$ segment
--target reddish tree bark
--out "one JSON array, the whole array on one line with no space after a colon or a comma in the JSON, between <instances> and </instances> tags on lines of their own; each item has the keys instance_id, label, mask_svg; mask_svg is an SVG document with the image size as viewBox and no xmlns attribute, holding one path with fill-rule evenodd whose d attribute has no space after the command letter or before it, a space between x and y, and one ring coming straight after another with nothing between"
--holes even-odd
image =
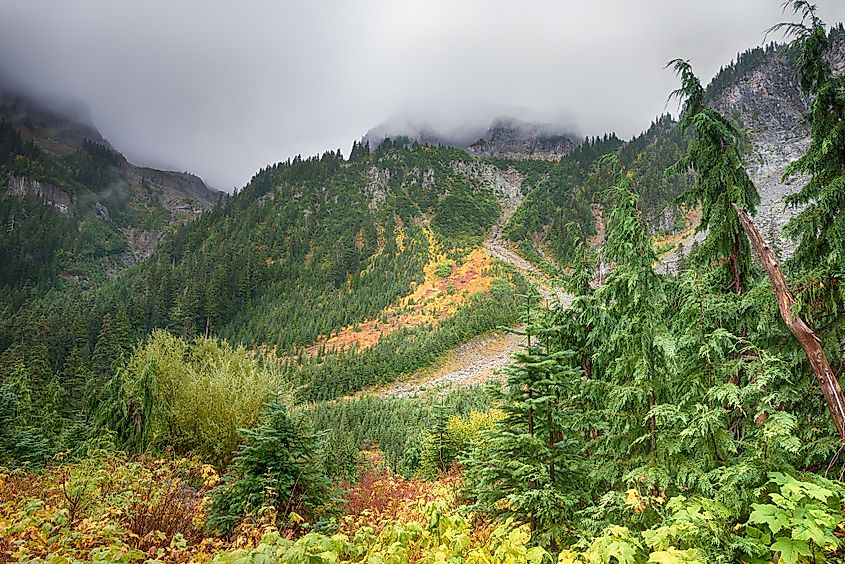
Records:
<instances>
[{"instance_id":1,"label":"reddish tree bark","mask_svg":"<svg viewBox=\"0 0 845 564\"><path fill-rule=\"evenodd\" d=\"M736 205L732 204L757 256L761 262L769 277L778 302L780 313L786 325L804 350L827 403L828 408L841 439L845 442L845 396L832 370L817 336L801 317L792 313L794 299L780 268L778 260L761 235L745 210Z\"/></svg>"}]
</instances>

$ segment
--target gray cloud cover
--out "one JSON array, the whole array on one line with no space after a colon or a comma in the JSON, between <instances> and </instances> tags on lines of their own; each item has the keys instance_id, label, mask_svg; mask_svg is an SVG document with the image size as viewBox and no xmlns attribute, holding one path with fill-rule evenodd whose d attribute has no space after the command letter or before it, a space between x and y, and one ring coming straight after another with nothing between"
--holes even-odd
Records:
<instances>
[{"instance_id":1,"label":"gray cloud cover","mask_svg":"<svg viewBox=\"0 0 845 564\"><path fill-rule=\"evenodd\" d=\"M599 134L613 129L625 138L639 132L665 109L666 97L677 81L662 65L673 57L690 58L699 74L707 80L740 51L763 42L763 29L782 19L778 0L561 0L551 1L447 0L271 1L147 0L143 1L89 0L5 0L0 6L0 68L16 82L42 93L71 95L85 101L104 136L136 163L196 172L213 185L229 190L244 183L259 167L295 155L349 147L352 141L384 120L412 118L447 127L504 113L575 124L580 134ZM825 0L820 7L822 16L832 23L845 19L845 2Z\"/></svg>"}]
</instances>

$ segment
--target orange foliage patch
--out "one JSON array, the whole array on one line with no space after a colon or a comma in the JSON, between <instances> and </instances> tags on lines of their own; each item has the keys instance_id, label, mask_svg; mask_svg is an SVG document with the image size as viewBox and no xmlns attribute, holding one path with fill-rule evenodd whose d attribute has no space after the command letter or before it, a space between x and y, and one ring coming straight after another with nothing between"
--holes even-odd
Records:
<instances>
[{"instance_id":1,"label":"orange foliage patch","mask_svg":"<svg viewBox=\"0 0 845 564\"><path fill-rule=\"evenodd\" d=\"M320 341L304 351L308 355L315 355L322 347L326 350L348 350L354 347L364 349L377 344L382 337L402 327L412 328L427 324L433 325L451 316L476 293L490 291L494 278L490 273L494 260L482 247L468 254L461 264L453 266L450 274L442 279L435 273L443 258L434 253L434 257L424 268L425 280L398 303L386 308L378 318L367 320L357 325L343 328L330 337Z\"/></svg>"},{"instance_id":2,"label":"orange foliage patch","mask_svg":"<svg viewBox=\"0 0 845 564\"><path fill-rule=\"evenodd\" d=\"M169 562L205 561L224 546L223 539L204 537L205 512L204 497L217 482L217 475L211 467L192 459L156 460L145 457L130 459L111 454L90 464L50 466L38 473L21 470L0 470L0 561L29 560L59 555L87 561L92 550L105 546L136 555L136 559L159 558Z\"/></svg>"}]
</instances>

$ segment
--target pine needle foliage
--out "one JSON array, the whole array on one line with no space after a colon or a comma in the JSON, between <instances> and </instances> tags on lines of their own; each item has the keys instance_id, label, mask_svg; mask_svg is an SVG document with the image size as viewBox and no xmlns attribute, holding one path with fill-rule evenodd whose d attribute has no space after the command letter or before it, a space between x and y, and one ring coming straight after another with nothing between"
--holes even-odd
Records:
<instances>
[{"instance_id":1,"label":"pine needle foliage","mask_svg":"<svg viewBox=\"0 0 845 564\"><path fill-rule=\"evenodd\" d=\"M667 63L681 79L681 86L669 96L680 100L683 108L679 129L690 137L688 152L669 171L693 171L696 175L696 183L678 198L688 208L700 207L702 215L697 231L707 231L707 237L694 258L712 263L726 260L730 269L726 277L734 292L742 293L747 286L751 271L750 246L731 204L736 204L753 214L760 201L760 196L745 170L740 150L741 132L716 110L704 106L704 88L687 60L676 59Z\"/></svg>"},{"instance_id":2,"label":"pine needle foliage","mask_svg":"<svg viewBox=\"0 0 845 564\"><path fill-rule=\"evenodd\" d=\"M582 499L578 476L579 458L578 437L568 432L570 411L567 407L572 397L577 394L580 369L573 365L574 354L569 351L551 352L546 344L542 343L529 346L515 355L515 365L508 371L507 388L501 398L504 415L491 431L482 431L480 444L464 461L467 480L470 484L475 508L495 515L502 520L511 519L519 523L528 524L538 542L553 547L556 539L571 537L572 526L569 518Z\"/></svg>"},{"instance_id":3,"label":"pine needle foliage","mask_svg":"<svg viewBox=\"0 0 845 564\"><path fill-rule=\"evenodd\" d=\"M242 429L243 443L235 455L231 469L224 477L221 485L212 493L210 510L209 527L223 533L231 531L244 516L255 513L264 507L273 507L282 523L294 511L301 516L313 516L332 496L332 484L322 468L320 437L309 430L302 419L292 417L283 403L273 402L267 408L266 421L254 429Z\"/></svg>"},{"instance_id":4,"label":"pine needle foliage","mask_svg":"<svg viewBox=\"0 0 845 564\"><path fill-rule=\"evenodd\" d=\"M838 278L845 260L845 230L841 210L845 202L845 77L833 75L827 56L829 43L826 27L816 14L815 6L801 0L791 3L793 12L802 18L799 23L782 24L774 29L783 29L792 39L791 48L799 51L797 72L802 91L811 101L807 119L811 127L811 143L805 154L795 161L786 169L785 177L805 175L810 178L800 191L788 198L788 204L805 207L786 227L786 234L801 240L792 263L817 266Z\"/></svg>"},{"instance_id":5,"label":"pine needle foliage","mask_svg":"<svg viewBox=\"0 0 845 564\"><path fill-rule=\"evenodd\" d=\"M789 205L801 208L800 212L785 225L784 233L800 242L790 263L792 271L800 275L797 286L797 297L807 321L820 335L829 349L836 348L841 340L842 324L840 320L845 304L841 282L845 276L845 216L842 212L845 202L845 76L834 76L829 59L830 39L825 23L818 17L816 6L803 0L796 0L784 4L800 21L776 25L772 31L783 31L792 41L789 48L797 52L797 77L803 93L809 100L809 111L805 118L810 127L810 143L805 153L787 167L784 177L796 177L807 180L802 188L786 200Z\"/></svg>"},{"instance_id":6,"label":"pine needle foliage","mask_svg":"<svg viewBox=\"0 0 845 564\"><path fill-rule=\"evenodd\" d=\"M669 400L666 378L668 376L665 315L667 307L665 281L653 268L659 257L638 209L638 196L630 190L626 177L620 169L616 173L616 184L610 191L610 198L615 204L608 221L604 252L614 268L607 281L595 294L597 313L590 339L594 344L594 377L591 383L596 393L596 405L600 407L600 427L594 441L593 451L616 458L612 453L625 453L626 457L593 468L593 477L603 484L619 484L635 468L639 468L637 478L653 483L663 481L646 467L654 466L657 444L657 420L652 408Z\"/></svg>"}]
</instances>

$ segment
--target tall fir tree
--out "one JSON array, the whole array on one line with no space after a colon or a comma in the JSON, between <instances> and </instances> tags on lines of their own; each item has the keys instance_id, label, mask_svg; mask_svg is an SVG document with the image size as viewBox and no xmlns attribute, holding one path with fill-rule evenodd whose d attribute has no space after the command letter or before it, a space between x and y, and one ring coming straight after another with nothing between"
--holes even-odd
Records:
<instances>
[{"instance_id":1,"label":"tall fir tree","mask_svg":"<svg viewBox=\"0 0 845 564\"><path fill-rule=\"evenodd\" d=\"M653 411L656 405L668 401L671 392L667 382L670 372L666 358L667 328L663 320L667 313L667 298L664 279L653 268L660 259L638 208L638 196L630 189L627 178L614 159L608 159L615 170L616 184L611 191L614 206L608 220L604 252L613 267L605 285L595 291L599 312L591 338L595 344L595 380L590 383L601 391L604 426L593 443L595 452L627 451L628 456L621 465L609 464L597 470L598 477L610 485L639 476L655 487L663 486L666 478L660 471L657 419Z\"/></svg>"},{"instance_id":2,"label":"tall fir tree","mask_svg":"<svg viewBox=\"0 0 845 564\"><path fill-rule=\"evenodd\" d=\"M737 205L753 214L760 201L760 196L745 170L740 150L741 135L738 129L717 111L705 105L703 87L688 61L676 59L668 63L681 79L681 87L672 93L671 98L677 98L684 104L679 128L690 137L687 154L671 168L685 172L691 169L696 175L696 183L681 195L680 200L690 209L700 206L702 215L696 231L706 231L707 235L696 256L711 264L727 259L729 287L737 294L743 293L749 284L752 266L749 244L732 205Z\"/></svg>"},{"instance_id":3,"label":"tall fir tree","mask_svg":"<svg viewBox=\"0 0 845 564\"><path fill-rule=\"evenodd\" d=\"M842 296L842 286L845 276L845 133L845 76L833 74L829 59L829 38L825 23L818 17L815 5L803 0L785 3L800 18L800 22L779 24L771 29L785 31L792 41L789 47L797 53L797 73L802 92L810 101L809 112L806 118L810 125L810 144L805 153L787 167L784 177L809 176L807 183L796 193L787 198L787 203L801 208L798 214L787 223L783 233L798 240L799 244L790 263L792 270L802 274L797 290L799 303L811 306L804 313L812 326L829 327L837 332L823 331L829 338L827 345L841 340L841 322L830 323L831 315L840 318L845 306Z\"/></svg>"}]
</instances>

